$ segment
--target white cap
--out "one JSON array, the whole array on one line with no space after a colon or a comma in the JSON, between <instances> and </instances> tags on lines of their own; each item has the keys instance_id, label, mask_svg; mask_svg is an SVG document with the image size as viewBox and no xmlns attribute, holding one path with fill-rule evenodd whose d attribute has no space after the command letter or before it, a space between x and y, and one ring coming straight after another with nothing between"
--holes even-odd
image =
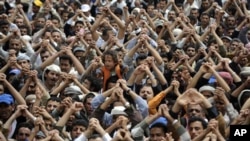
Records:
<instances>
[{"instance_id":1,"label":"white cap","mask_svg":"<svg viewBox=\"0 0 250 141\"><path fill-rule=\"evenodd\" d=\"M88 4L85 4L81 5L81 10L84 12L88 12L90 10L90 6Z\"/></svg>"}]
</instances>

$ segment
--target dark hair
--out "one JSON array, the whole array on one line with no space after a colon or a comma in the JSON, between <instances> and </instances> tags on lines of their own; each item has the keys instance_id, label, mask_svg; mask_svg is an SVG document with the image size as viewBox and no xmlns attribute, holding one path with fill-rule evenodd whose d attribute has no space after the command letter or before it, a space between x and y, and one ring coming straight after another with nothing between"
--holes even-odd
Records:
<instances>
[{"instance_id":1,"label":"dark hair","mask_svg":"<svg viewBox=\"0 0 250 141\"><path fill-rule=\"evenodd\" d=\"M114 10L114 14L119 15L123 15L123 12L121 8L117 8Z\"/></svg>"},{"instance_id":2,"label":"dark hair","mask_svg":"<svg viewBox=\"0 0 250 141\"><path fill-rule=\"evenodd\" d=\"M208 124L203 118L194 116L195 117L190 117L188 121L188 125L189 127L191 123L196 122L196 121L201 122L203 129L206 129Z\"/></svg>"},{"instance_id":3,"label":"dark hair","mask_svg":"<svg viewBox=\"0 0 250 141\"><path fill-rule=\"evenodd\" d=\"M167 126L162 123L156 123L154 124L150 127L150 131L152 128L161 128L165 134L167 131Z\"/></svg>"},{"instance_id":4,"label":"dark hair","mask_svg":"<svg viewBox=\"0 0 250 141\"><path fill-rule=\"evenodd\" d=\"M94 94L90 92L91 93L89 93L84 97L83 101L84 105L86 103L88 98L94 98L95 96L95 94Z\"/></svg>"},{"instance_id":5,"label":"dark hair","mask_svg":"<svg viewBox=\"0 0 250 141\"><path fill-rule=\"evenodd\" d=\"M119 79L117 75L113 76L110 76L107 80L105 88L106 87L107 88L109 83L116 83L118 79Z\"/></svg>"},{"instance_id":6,"label":"dark hair","mask_svg":"<svg viewBox=\"0 0 250 141\"><path fill-rule=\"evenodd\" d=\"M90 80L91 85L90 83L90 90L95 91L93 92L97 92L101 90L102 86L102 80L101 79L91 75L87 75L83 77L82 78L81 82L83 83L86 78L89 82Z\"/></svg>"},{"instance_id":7,"label":"dark hair","mask_svg":"<svg viewBox=\"0 0 250 141\"><path fill-rule=\"evenodd\" d=\"M29 128L27 129L32 130L33 126L34 127L31 123L27 122L22 122L18 124L16 129L15 130L14 135L15 137L18 133L20 128Z\"/></svg>"},{"instance_id":8,"label":"dark hair","mask_svg":"<svg viewBox=\"0 0 250 141\"><path fill-rule=\"evenodd\" d=\"M83 21L78 21L80 20L76 21L74 25L80 24L84 25Z\"/></svg>"},{"instance_id":9,"label":"dark hair","mask_svg":"<svg viewBox=\"0 0 250 141\"><path fill-rule=\"evenodd\" d=\"M102 32L102 36L107 36L108 35L108 31L113 31L111 28L105 27Z\"/></svg>"},{"instance_id":10,"label":"dark hair","mask_svg":"<svg viewBox=\"0 0 250 141\"><path fill-rule=\"evenodd\" d=\"M64 60L68 60L70 64L73 64L73 62L70 56L66 55L63 55L59 57L59 61Z\"/></svg>"},{"instance_id":11,"label":"dark hair","mask_svg":"<svg viewBox=\"0 0 250 141\"><path fill-rule=\"evenodd\" d=\"M109 50L105 52L104 53L102 57L102 59L105 65L105 56L110 55L112 58L115 64L119 63L118 62L117 52L114 50Z\"/></svg>"},{"instance_id":12,"label":"dark hair","mask_svg":"<svg viewBox=\"0 0 250 141\"><path fill-rule=\"evenodd\" d=\"M61 103L61 98L57 97L51 97L47 100L46 105L47 107L48 102L51 101L55 101Z\"/></svg>"},{"instance_id":13,"label":"dark hair","mask_svg":"<svg viewBox=\"0 0 250 141\"><path fill-rule=\"evenodd\" d=\"M25 25L21 25L20 24L19 29L26 29L28 34L29 35L30 35L30 31L27 25L23 24Z\"/></svg>"},{"instance_id":14,"label":"dark hair","mask_svg":"<svg viewBox=\"0 0 250 141\"><path fill-rule=\"evenodd\" d=\"M9 22L6 20L1 20L0 22L0 26L7 25L9 25Z\"/></svg>"},{"instance_id":15,"label":"dark hair","mask_svg":"<svg viewBox=\"0 0 250 141\"><path fill-rule=\"evenodd\" d=\"M72 124L72 130L74 126L79 126L77 125L83 126L87 128L89 123L85 120L81 119L77 119L73 121Z\"/></svg>"},{"instance_id":16,"label":"dark hair","mask_svg":"<svg viewBox=\"0 0 250 141\"><path fill-rule=\"evenodd\" d=\"M147 58L147 55L140 55L136 57L136 65L138 62L139 61L143 60Z\"/></svg>"},{"instance_id":17,"label":"dark hair","mask_svg":"<svg viewBox=\"0 0 250 141\"><path fill-rule=\"evenodd\" d=\"M102 138L100 134L92 134L88 139L88 140L93 139Z\"/></svg>"}]
</instances>

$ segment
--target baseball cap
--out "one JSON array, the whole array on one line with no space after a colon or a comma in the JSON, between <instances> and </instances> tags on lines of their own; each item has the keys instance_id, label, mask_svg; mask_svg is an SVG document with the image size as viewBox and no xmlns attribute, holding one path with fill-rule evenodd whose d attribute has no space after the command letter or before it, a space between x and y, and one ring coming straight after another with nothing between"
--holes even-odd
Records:
<instances>
[{"instance_id":1,"label":"baseball cap","mask_svg":"<svg viewBox=\"0 0 250 141\"><path fill-rule=\"evenodd\" d=\"M160 117L158 118L149 125L150 129L152 125L153 126L155 124L161 123L163 125L167 125L167 121L166 118L162 117Z\"/></svg>"},{"instance_id":2,"label":"baseball cap","mask_svg":"<svg viewBox=\"0 0 250 141\"><path fill-rule=\"evenodd\" d=\"M5 94L1 94L0 97L0 103L4 103L10 105L14 103L14 101L13 97L9 94L3 93Z\"/></svg>"}]
</instances>

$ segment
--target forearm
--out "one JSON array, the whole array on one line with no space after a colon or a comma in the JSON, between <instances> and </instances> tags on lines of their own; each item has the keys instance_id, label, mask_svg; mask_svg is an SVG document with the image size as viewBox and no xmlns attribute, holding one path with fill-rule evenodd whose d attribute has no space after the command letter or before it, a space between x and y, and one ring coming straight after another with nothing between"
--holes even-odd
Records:
<instances>
[{"instance_id":1,"label":"forearm","mask_svg":"<svg viewBox=\"0 0 250 141\"><path fill-rule=\"evenodd\" d=\"M158 80L161 84L162 85L168 84L167 83L167 82L163 74L154 63L152 66L152 67L154 71L156 74Z\"/></svg>"},{"instance_id":2,"label":"forearm","mask_svg":"<svg viewBox=\"0 0 250 141\"><path fill-rule=\"evenodd\" d=\"M7 87L10 92L12 95L16 100L19 106L20 105L26 105L26 102L19 92L6 80L5 79L5 83L4 81L6 87Z\"/></svg>"},{"instance_id":3,"label":"forearm","mask_svg":"<svg viewBox=\"0 0 250 141\"><path fill-rule=\"evenodd\" d=\"M28 89L30 82L32 81L31 78L28 78L25 83L23 87L21 89L19 93L20 93L23 98L26 96L26 93Z\"/></svg>"},{"instance_id":4,"label":"forearm","mask_svg":"<svg viewBox=\"0 0 250 141\"><path fill-rule=\"evenodd\" d=\"M65 125L69 118L73 113L73 111L69 109L69 111L68 109L64 115L63 113L63 115L59 120L56 125L57 127L61 127L65 126Z\"/></svg>"}]
</instances>

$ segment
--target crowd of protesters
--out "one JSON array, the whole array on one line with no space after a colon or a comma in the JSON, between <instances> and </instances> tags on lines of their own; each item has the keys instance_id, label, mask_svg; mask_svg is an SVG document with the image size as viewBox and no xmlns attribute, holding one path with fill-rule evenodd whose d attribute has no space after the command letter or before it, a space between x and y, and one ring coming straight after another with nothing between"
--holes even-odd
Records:
<instances>
[{"instance_id":1,"label":"crowd of protesters","mask_svg":"<svg viewBox=\"0 0 250 141\"><path fill-rule=\"evenodd\" d=\"M0 141L152 141L230 141L230 125L250 125L250 68L249 64L250 54L250 2L245 0L87 0L0 0Z\"/></svg>"}]
</instances>

